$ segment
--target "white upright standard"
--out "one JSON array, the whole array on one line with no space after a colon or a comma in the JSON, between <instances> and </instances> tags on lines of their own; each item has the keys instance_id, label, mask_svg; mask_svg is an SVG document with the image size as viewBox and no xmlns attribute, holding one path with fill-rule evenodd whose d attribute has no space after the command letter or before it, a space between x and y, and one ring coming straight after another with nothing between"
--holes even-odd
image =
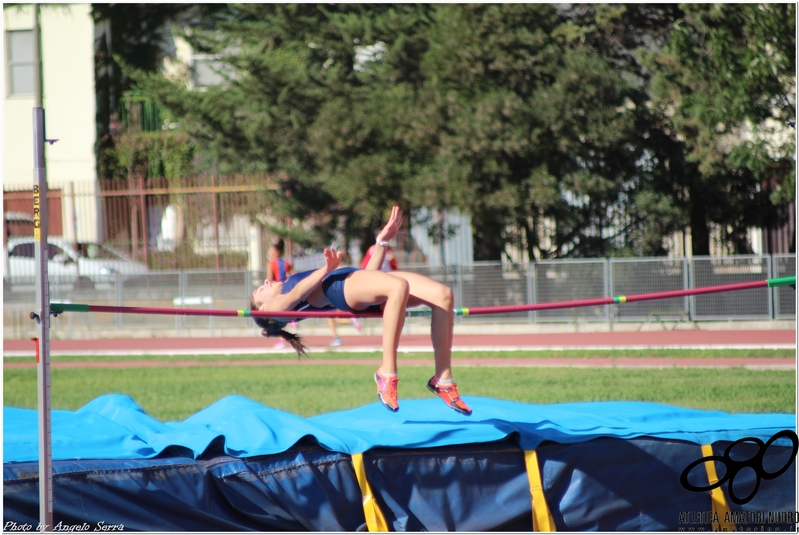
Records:
<instances>
[{"instance_id":1,"label":"white upright standard","mask_svg":"<svg viewBox=\"0 0 799 535\"><path fill-rule=\"evenodd\" d=\"M33 152L34 156L33 185L33 205L36 272L36 311L31 315L37 322L38 339L36 341L37 366L39 455L39 500L40 520L39 531L53 531L52 457L51 430L50 357L49 331L50 321L50 309L48 267L49 255L47 233L48 224L47 209L47 188L44 149L45 145L45 132L44 109L40 107L33 107Z\"/></svg>"}]
</instances>

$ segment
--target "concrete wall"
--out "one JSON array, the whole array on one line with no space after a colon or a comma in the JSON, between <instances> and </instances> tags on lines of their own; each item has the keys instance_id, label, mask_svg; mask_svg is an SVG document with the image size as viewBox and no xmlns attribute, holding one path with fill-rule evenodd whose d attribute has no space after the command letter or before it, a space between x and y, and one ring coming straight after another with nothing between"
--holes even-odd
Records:
<instances>
[{"instance_id":1,"label":"concrete wall","mask_svg":"<svg viewBox=\"0 0 799 535\"><path fill-rule=\"evenodd\" d=\"M64 195L62 206L64 237L72 239L75 226L81 241L93 241L97 239L97 205L77 210L77 226L73 222L72 202L66 195L72 182L96 183L95 128L96 111L94 65L94 24L90 16L91 4L48 4L40 6L40 23L43 81L43 106L45 110L46 138L60 140L45 148L48 184L49 189L61 188ZM3 89L3 186L19 189L33 187L33 170L32 109L34 105L34 95L10 95L7 82ZM32 29L34 24L33 5L25 5L19 8L3 6L4 31ZM5 80L8 80L8 53L4 57Z\"/></svg>"}]
</instances>

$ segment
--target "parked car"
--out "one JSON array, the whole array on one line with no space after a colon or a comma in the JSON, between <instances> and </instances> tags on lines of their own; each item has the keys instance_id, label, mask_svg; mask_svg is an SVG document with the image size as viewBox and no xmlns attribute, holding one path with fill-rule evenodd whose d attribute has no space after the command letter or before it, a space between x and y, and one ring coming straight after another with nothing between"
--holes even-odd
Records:
<instances>
[{"instance_id":1,"label":"parked car","mask_svg":"<svg viewBox=\"0 0 799 535\"><path fill-rule=\"evenodd\" d=\"M80 281L84 281L98 287L113 285L119 280L124 280L130 277L146 274L148 270L144 264L128 259L125 255L109 246L93 243L78 243L76 248L74 243L60 238L50 237L48 241L48 277L51 285L74 285ZM17 285L30 285L35 283L36 270L35 251L35 242L33 237L13 237L8 240L7 248L3 252L8 261L3 263L4 286L12 288Z\"/></svg>"}]
</instances>

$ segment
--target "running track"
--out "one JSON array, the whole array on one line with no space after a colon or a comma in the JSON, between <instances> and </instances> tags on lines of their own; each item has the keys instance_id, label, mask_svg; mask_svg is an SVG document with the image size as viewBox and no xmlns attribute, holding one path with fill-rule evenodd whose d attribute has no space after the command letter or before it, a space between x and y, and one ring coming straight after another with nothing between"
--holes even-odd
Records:
<instances>
[{"instance_id":1,"label":"running track","mask_svg":"<svg viewBox=\"0 0 799 535\"><path fill-rule=\"evenodd\" d=\"M453 364L457 366L547 366L614 367L742 367L756 369L796 370L796 358L763 358L751 359L736 357L736 349L796 349L796 330L682 330L677 331L572 333L520 334L456 334L453 343ZM158 366L227 366L236 365L257 366L281 364L304 365L335 364L374 364L375 359L297 360L288 349L274 349L272 340L253 336L249 337L104 339L80 340L51 340L51 356L88 355L137 355L146 356L286 354L286 360L236 361L191 360L168 363L152 361L126 362L72 362L57 360L50 364L54 367L101 366L105 367ZM552 356L545 358L479 359L457 359L457 351L509 350L526 351L579 349L681 349L730 349L729 357L708 359L698 358L617 358L610 354L587 359L563 358ZM381 350L380 336L343 336L344 344L332 351L371 352ZM432 347L428 335L402 335L399 352L432 352ZM34 343L30 340L4 340L3 354L7 357L34 357ZM310 353L329 350L330 336L306 336L305 341ZM4 368L35 366L32 358L15 362L5 361ZM403 359L400 354L400 362L404 365L414 365L414 360ZM430 365L424 360L415 360L419 364Z\"/></svg>"}]
</instances>

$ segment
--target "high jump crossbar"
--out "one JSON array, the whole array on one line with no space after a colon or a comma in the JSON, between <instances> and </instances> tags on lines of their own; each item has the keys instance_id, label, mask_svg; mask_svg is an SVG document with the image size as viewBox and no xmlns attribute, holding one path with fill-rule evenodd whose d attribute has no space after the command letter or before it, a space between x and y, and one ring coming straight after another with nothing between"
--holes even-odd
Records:
<instances>
[{"instance_id":1,"label":"high jump crossbar","mask_svg":"<svg viewBox=\"0 0 799 535\"><path fill-rule=\"evenodd\" d=\"M619 304L743 290L796 285L796 276L750 282L645 294L537 304L466 308L454 309L455 316L464 316L522 312ZM63 312L83 312L202 316L285 318L323 318L382 317L380 312L357 314L339 311L306 312L296 311L267 312L244 310L213 310L116 306L80 304L50 303L50 309L55 316ZM432 310L408 310L406 316L413 317L430 315Z\"/></svg>"}]
</instances>

